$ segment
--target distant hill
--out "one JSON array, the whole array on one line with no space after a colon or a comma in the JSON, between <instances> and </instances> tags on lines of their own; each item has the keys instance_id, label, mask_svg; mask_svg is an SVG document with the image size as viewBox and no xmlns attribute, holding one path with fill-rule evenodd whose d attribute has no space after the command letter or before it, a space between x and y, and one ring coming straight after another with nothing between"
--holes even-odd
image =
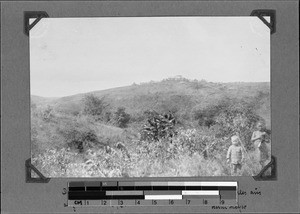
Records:
<instances>
[{"instance_id":1,"label":"distant hill","mask_svg":"<svg viewBox=\"0 0 300 214\"><path fill-rule=\"evenodd\" d=\"M105 97L105 101L110 105L110 109L115 109L121 106L126 108L126 110L129 114L138 115L147 110L151 109L161 111L175 111L181 114L192 113L195 109L199 109L214 105L219 101L223 99L237 99L254 103L256 112L267 121L267 126L270 126L270 82L248 83L243 82L239 83L215 83L204 81L194 81L183 78L170 78L159 82L153 82L138 84L134 84L130 86L116 88L98 91L58 98L45 98L32 95L32 101L38 105L49 105L60 111L68 112L81 111L83 107L82 101L85 95L92 94L98 97Z\"/></svg>"},{"instance_id":2,"label":"distant hill","mask_svg":"<svg viewBox=\"0 0 300 214\"><path fill-rule=\"evenodd\" d=\"M31 95L31 102L37 105L52 105L52 102L59 99L60 98L54 97L44 97L33 95Z\"/></svg>"}]
</instances>

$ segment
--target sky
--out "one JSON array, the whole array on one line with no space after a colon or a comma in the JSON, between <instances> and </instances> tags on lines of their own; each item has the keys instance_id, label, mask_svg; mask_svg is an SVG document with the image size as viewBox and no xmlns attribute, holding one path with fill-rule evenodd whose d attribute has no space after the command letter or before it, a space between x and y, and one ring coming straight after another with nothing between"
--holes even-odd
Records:
<instances>
[{"instance_id":1,"label":"sky","mask_svg":"<svg viewBox=\"0 0 300 214\"><path fill-rule=\"evenodd\" d=\"M189 79L205 80L211 82L270 82L270 30L263 22L256 17L243 17L108 17L86 18L43 18L30 32L30 68L31 94L46 97L60 97L100 90L130 85L134 83L138 84L142 82L157 81L179 75Z\"/></svg>"}]
</instances>

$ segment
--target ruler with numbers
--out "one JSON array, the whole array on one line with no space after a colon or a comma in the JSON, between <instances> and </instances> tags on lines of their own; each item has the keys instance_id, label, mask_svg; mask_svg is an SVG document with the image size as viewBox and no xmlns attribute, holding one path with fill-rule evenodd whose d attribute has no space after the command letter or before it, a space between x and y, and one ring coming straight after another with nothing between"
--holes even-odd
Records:
<instances>
[{"instance_id":1,"label":"ruler with numbers","mask_svg":"<svg viewBox=\"0 0 300 214\"><path fill-rule=\"evenodd\" d=\"M146 182L139 182L97 181L88 181L84 182L68 182L68 206L183 206L228 205L237 205L238 198L237 197L237 182L226 181L222 182L190 182L174 181L168 182L164 181Z\"/></svg>"}]
</instances>

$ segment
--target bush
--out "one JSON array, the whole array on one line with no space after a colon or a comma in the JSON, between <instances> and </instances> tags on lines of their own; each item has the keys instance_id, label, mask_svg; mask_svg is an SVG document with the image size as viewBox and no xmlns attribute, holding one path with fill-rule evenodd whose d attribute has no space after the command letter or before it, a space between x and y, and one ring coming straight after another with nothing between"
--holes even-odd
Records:
<instances>
[{"instance_id":1,"label":"bush","mask_svg":"<svg viewBox=\"0 0 300 214\"><path fill-rule=\"evenodd\" d=\"M206 106L205 108L199 109L194 112L194 116L200 126L205 126L209 128L213 131L216 138L227 138L233 135L238 134L243 142L245 142L245 146L247 150L253 149L253 145L252 145L250 140L254 126L259 121L264 121L261 117L256 114L253 103L248 103L241 100L235 99L223 99L215 105Z\"/></svg>"},{"instance_id":2,"label":"bush","mask_svg":"<svg viewBox=\"0 0 300 214\"><path fill-rule=\"evenodd\" d=\"M88 95L86 95L83 100L84 104L84 106L83 113L87 115L91 115L92 116L97 120L101 119L102 114L107 107L109 106L104 100L104 98L101 98L101 99L97 97L92 94Z\"/></svg>"},{"instance_id":3,"label":"bush","mask_svg":"<svg viewBox=\"0 0 300 214\"><path fill-rule=\"evenodd\" d=\"M78 149L79 152L82 153L84 149L88 147L89 148L94 146L99 143L99 141L95 131L90 126L87 121L83 121L77 120L79 121L72 120L74 121L70 121L66 124L62 124L62 125L58 130L59 134L63 136L65 143L66 141L66 146L70 148Z\"/></svg>"},{"instance_id":4,"label":"bush","mask_svg":"<svg viewBox=\"0 0 300 214\"><path fill-rule=\"evenodd\" d=\"M250 139L255 125L258 121L265 121L261 117L256 114L248 104L241 102L238 104L231 105L224 110L215 118L216 124L218 124L216 131L216 137L228 137L237 134L239 135L242 142L245 142L245 146L247 150L254 149Z\"/></svg>"},{"instance_id":5,"label":"bush","mask_svg":"<svg viewBox=\"0 0 300 214\"><path fill-rule=\"evenodd\" d=\"M53 109L51 106L47 106L41 113L41 115L42 119L46 122L48 122L52 119L54 118L54 114Z\"/></svg>"},{"instance_id":6,"label":"bush","mask_svg":"<svg viewBox=\"0 0 300 214\"><path fill-rule=\"evenodd\" d=\"M142 139L143 139L151 141L157 141L160 139L164 138L173 137L175 134L175 125L176 123L175 118L172 113L162 115L154 111L149 111L145 113L148 114L147 124L144 125L142 131L141 129L141 133Z\"/></svg>"},{"instance_id":7,"label":"bush","mask_svg":"<svg viewBox=\"0 0 300 214\"><path fill-rule=\"evenodd\" d=\"M229 104L230 101L226 99L223 99L216 104L207 106L202 109L199 109L194 112L194 117L197 121L198 119L198 124L201 126L205 126L210 127L216 124L215 117L221 113L223 111L228 108Z\"/></svg>"},{"instance_id":8,"label":"bush","mask_svg":"<svg viewBox=\"0 0 300 214\"><path fill-rule=\"evenodd\" d=\"M119 107L115 113L114 114L114 120L116 125L121 128L125 128L130 120L130 116L129 114L125 112L125 108L123 107Z\"/></svg>"}]
</instances>

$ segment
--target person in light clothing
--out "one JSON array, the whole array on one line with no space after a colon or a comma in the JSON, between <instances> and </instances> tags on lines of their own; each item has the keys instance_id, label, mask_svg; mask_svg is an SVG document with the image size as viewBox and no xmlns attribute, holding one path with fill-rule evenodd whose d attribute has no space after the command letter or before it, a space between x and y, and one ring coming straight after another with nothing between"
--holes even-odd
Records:
<instances>
[{"instance_id":1,"label":"person in light clothing","mask_svg":"<svg viewBox=\"0 0 300 214\"><path fill-rule=\"evenodd\" d=\"M244 157L243 151L241 146L240 143L239 137L235 135L236 136L232 136L231 139L232 144L229 148L227 152L227 156L226 156L228 165L229 164L231 164L231 175L236 175L240 174L237 172L240 171L242 167L242 164Z\"/></svg>"},{"instance_id":2,"label":"person in light clothing","mask_svg":"<svg viewBox=\"0 0 300 214\"><path fill-rule=\"evenodd\" d=\"M260 163L261 167L263 167L265 163L266 160L268 160L268 153L266 143L266 132L264 131L264 127L262 123L258 121L257 126L257 130L253 132L251 139L251 141L254 145L256 157L257 161Z\"/></svg>"}]
</instances>

